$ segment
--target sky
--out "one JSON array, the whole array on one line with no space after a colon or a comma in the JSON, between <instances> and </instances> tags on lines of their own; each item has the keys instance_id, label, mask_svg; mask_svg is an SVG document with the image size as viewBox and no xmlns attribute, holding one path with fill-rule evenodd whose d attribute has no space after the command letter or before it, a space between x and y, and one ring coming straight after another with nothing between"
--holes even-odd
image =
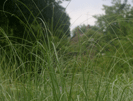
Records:
<instances>
[{"instance_id":1,"label":"sky","mask_svg":"<svg viewBox=\"0 0 133 101\"><path fill-rule=\"evenodd\" d=\"M86 25L90 24L88 25L94 25L96 20L93 16L95 15L104 14L104 11L102 9L104 4L105 5L111 6L111 1L113 0L71 0L71 2L67 1L63 1L63 3L61 5L66 8L66 11L69 16L70 16L71 28L70 26L71 30L77 26L80 25L84 24ZM121 1L124 2L124 0ZM127 0L129 1L131 0Z\"/></svg>"}]
</instances>

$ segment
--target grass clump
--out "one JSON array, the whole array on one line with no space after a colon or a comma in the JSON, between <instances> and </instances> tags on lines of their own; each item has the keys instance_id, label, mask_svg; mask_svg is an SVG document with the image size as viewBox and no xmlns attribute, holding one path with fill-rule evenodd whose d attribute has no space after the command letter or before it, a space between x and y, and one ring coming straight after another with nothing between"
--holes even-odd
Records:
<instances>
[{"instance_id":1,"label":"grass clump","mask_svg":"<svg viewBox=\"0 0 133 101\"><path fill-rule=\"evenodd\" d=\"M0 93L1 97L1 101L10 100L10 101L19 100L27 100L25 101L34 100L41 101L45 100L52 101L68 101L72 100L85 101L114 101L114 100L119 101L125 100L126 101L132 100L132 82L133 84L132 75L132 64L130 55L126 55L126 58L122 56L121 48L117 48L114 52L105 51L103 56L101 50L104 51L104 47L99 49L100 41L95 44L95 41L90 43L95 47L92 48L88 46L89 50L86 49L86 46L90 44L87 44L87 40L83 41L79 41L78 44L74 45L70 43L65 45L61 45L63 39L56 41L52 38L48 38L48 44L38 41L31 47L29 52L27 48L27 53L28 54L24 55L22 49L27 47L25 45L15 44L9 43L12 44L5 47L9 47L10 51L8 51L1 47L1 63L0 67L1 71L0 82L0 87L1 91ZM122 44L126 53L130 53L126 51L127 45ZM73 50L76 45L77 49ZM112 46L105 45L110 48ZM77 53L74 52L78 49ZM128 44L130 48L131 44ZM83 54L83 49L85 51Z\"/></svg>"}]
</instances>

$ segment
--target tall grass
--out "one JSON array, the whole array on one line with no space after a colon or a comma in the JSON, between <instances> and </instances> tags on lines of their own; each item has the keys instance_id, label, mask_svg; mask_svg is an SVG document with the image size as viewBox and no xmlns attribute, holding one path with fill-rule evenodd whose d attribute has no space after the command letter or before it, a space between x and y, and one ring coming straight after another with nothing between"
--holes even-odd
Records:
<instances>
[{"instance_id":1,"label":"tall grass","mask_svg":"<svg viewBox=\"0 0 133 101\"><path fill-rule=\"evenodd\" d=\"M10 39L11 36L6 36L9 34L5 32L1 26L0 28L0 32L8 43L7 46L0 47L0 101L131 101L133 98L133 91L132 66L130 63L131 57L125 58L121 56L121 50L122 48L126 55L126 51L125 48L133 45L130 39L127 41L131 44L126 45L122 44L120 40L118 40L121 48L112 53L109 52L102 56L101 53L105 48L105 47L109 46L109 42L103 45L102 46L100 42L96 44L97 39L93 42L89 43L89 37L85 36L86 40L79 38L78 44L71 44L70 40L69 40L64 37L58 40L54 37L47 36L47 40L44 39L43 41L37 40L33 43L23 39L24 44L13 43ZM46 23L42 20L43 26L44 24L44 29L40 28L41 32L45 31L45 36L49 33L52 35L53 33L50 28L46 27ZM44 33L40 33L38 32L42 38L44 35ZM95 34L98 32L93 32L93 38L95 38ZM125 67L122 66L127 66L127 71L125 71ZM89 50L85 45L89 45ZM78 53L74 54L75 50ZM61 43L68 43L64 45ZM100 40L102 42L102 36ZM113 42L116 39L112 39ZM84 53L82 52L87 51Z\"/></svg>"}]
</instances>

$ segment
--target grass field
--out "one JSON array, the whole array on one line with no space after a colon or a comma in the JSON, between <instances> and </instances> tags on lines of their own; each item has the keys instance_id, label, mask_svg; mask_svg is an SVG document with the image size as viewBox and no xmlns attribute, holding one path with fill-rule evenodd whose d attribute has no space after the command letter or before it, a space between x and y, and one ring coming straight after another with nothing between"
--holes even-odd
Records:
<instances>
[{"instance_id":1,"label":"grass field","mask_svg":"<svg viewBox=\"0 0 133 101\"><path fill-rule=\"evenodd\" d=\"M40 27L40 25L33 25L29 26L29 33L33 26L33 30L34 31L30 32L39 37L35 42L31 42L27 40L22 38L22 43L14 41L18 38L12 36L11 37L12 33L8 33L4 28L0 27L0 33L1 35L0 40L4 40L6 46L0 46L0 101L133 101L133 68L133 46L132 29L129 23L126 23L128 28L131 28L127 30L127 34L130 29L130 33L126 36L118 37L117 35L119 30L116 31L112 28L115 34L110 34L116 36L113 38L105 41L106 37L110 38L110 36L104 34L92 29L88 30L83 36L77 35L77 39L74 40L64 36L60 39L52 35L56 34L47 27L45 22L41 19L44 28ZM112 22L108 22L109 28ZM124 18L119 20L124 22Z\"/></svg>"},{"instance_id":2,"label":"grass field","mask_svg":"<svg viewBox=\"0 0 133 101\"><path fill-rule=\"evenodd\" d=\"M0 50L0 101L132 101L133 97L133 82L132 67L129 61L132 59L122 57L116 53L120 53L118 48L116 52L110 53L112 52L106 52L105 55L100 54L100 50L95 53L96 48L90 48L84 55L82 50L86 49L82 43L86 41L80 41L76 44L71 44L68 39L67 42L68 43L64 48L63 44L58 51L59 43L63 43L61 41L57 43L50 39L49 47L45 47L45 43L38 42L33 46L32 51L28 51L27 56L23 54L25 51L21 51L22 47L27 47L21 44L13 44L7 37L8 43L9 41L9 46L1 47ZM8 53L6 53L5 47L8 47ZM74 55L74 50L78 52ZM90 54L94 54L91 58ZM129 68L126 71L125 68ZM101 49L104 50L103 46ZM27 58L30 56L32 58ZM6 35L6 33L2 32ZM60 50L63 49L63 51ZM126 55L126 49L125 52Z\"/></svg>"}]
</instances>

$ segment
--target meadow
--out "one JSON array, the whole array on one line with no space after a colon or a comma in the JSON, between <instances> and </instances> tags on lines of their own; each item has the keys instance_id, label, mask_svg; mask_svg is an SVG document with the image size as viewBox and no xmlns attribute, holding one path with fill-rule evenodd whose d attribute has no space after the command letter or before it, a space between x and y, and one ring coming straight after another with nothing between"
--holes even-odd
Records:
<instances>
[{"instance_id":1,"label":"meadow","mask_svg":"<svg viewBox=\"0 0 133 101\"><path fill-rule=\"evenodd\" d=\"M24 55L24 49L22 52L22 47L31 47L20 44L12 44L7 36L8 43L9 41L9 46L5 46L10 50L8 54L4 48L5 47L1 47L0 56L0 86L0 101L28 101L32 100L37 101L92 101L130 101L133 99L132 95L133 93L132 64L132 57L131 55L127 56L127 46L128 47L132 48L132 42L127 41L128 44L124 44L118 43L123 46L115 51L110 51L103 54L100 52L105 50L103 48L109 46L107 43L98 50L96 46L95 42L90 42L83 40L83 42L81 37L76 44L71 44L70 40L64 40L59 40L59 42L55 42L54 39L49 39L49 46L46 47L46 44L38 41L34 45L31 50L28 51L27 56ZM86 44L91 45L90 48L86 48ZM65 43L65 45L60 45L61 43ZM6 34L3 30L3 34L7 35ZM126 55L127 57L121 56L122 55ZM87 51L84 53L82 52ZM94 45L94 47L91 46Z\"/></svg>"}]
</instances>

